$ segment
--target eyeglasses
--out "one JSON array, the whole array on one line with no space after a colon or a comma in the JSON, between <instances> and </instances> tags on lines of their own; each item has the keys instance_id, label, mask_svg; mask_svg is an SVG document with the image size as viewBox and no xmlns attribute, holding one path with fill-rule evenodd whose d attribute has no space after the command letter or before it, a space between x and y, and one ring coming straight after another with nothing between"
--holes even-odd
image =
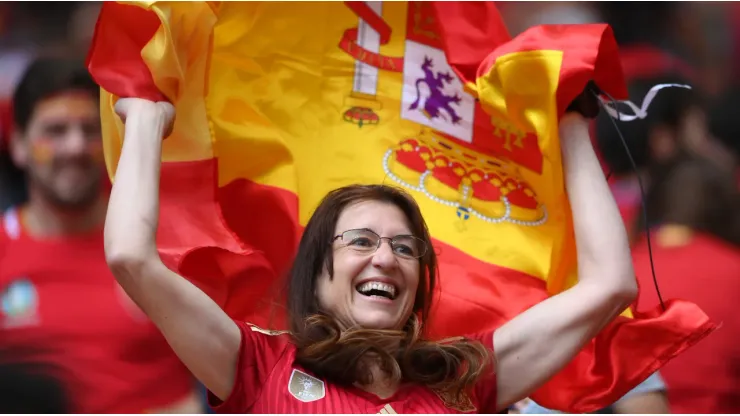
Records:
<instances>
[{"instance_id":1,"label":"eyeglasses","mask_svg":"<svg viewBox=\"0 0 740 416\"><path fill-rule=\"evenodd\" d=\"M339 235L335 236L333 240L341 239L342 243L347 247L355 251L368 254L373 253L379 248L382 240L388 240L393 252L400 257L407 258L420 258L427 252L427 245L422 239L409 235L401 235L393 237L381 237L376 233L368 229L355 229L346 231Z\"/></svg>"}]
</instances>

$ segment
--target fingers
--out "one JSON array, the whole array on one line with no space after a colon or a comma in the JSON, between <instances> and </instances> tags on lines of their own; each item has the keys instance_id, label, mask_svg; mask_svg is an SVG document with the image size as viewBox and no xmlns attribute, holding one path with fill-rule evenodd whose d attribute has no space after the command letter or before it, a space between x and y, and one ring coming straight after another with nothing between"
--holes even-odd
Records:
<instances>
[{"instance_id":1,"label":"fingers","mask_svg":"<svg viewBox=\"0 0 740 416\"><path fill-rule=\"evenodd\" d=\"M165 138L169 136L172 132L174 124L175 116L176 115L174 106L168 102L157 102L157 106L164 116L166 122L166 126L165 132L163 137Z\"/></svg>"},{"instance_id":2,"label":"fingers","mask_svg":"<svg viewBox=\"0 0 740 416\"><path fill-rule=\"evenodd\" d=\"M165 126L163 139L171 134L174 122L175 114L175 108L170 102L154 102L149 100L138 98L121 98L116 103L114 107L115 112L125 124L127 119L135 114L142 115L146 115L146 119L153 117L163 120Z\"/></svg>"},{"instance_id":3,"label":"fingers","mask_svg":"<svg viewBox=\"0 0 740 416\"><path fill-rule=\"evenodd\" d=\"M570 104L566 110L566 112L572 112L579 113L587 118L594 119L598 114L600 109L597 94L599 94L601 90L596 85L593 81L589 81L589 82L584 89Z\"/></svg>"},{"instance_id":4,"label":"fingers","mask_svg":"<svg viewBox=\"0 0 740 416\"><path fill-rule=\"evenodd\" d=\"M158 108L162 113L165 117L166 121L167 119L170 125L171 124L175 117L175 108L171 103L167 102L157 102L156 104Z\"/></svg>"},{"instance_id":5,"label":"fingers","mask_svg":"<svg viewBox=\"0 0 740 416\"><path fill-rule=\"evenodd\" d=\"M126 98L122 98L117 101L114 107L115 112L121 119L125 123L128 114L128 110L130 106L130 99Z\"/></svg>"},{"instance_id":6,"label":"fingers","mask_svg":"<svg viewBox=\"0 0 740 416\"><path fill-rule=\"evenodd\" d=\"M153 107L154 103L148 100L137 98L119 98L114 106L114 110L124 122L131 112L135 111L140 109L146 111L146 107Z\"/></svg>"}]
</instances>

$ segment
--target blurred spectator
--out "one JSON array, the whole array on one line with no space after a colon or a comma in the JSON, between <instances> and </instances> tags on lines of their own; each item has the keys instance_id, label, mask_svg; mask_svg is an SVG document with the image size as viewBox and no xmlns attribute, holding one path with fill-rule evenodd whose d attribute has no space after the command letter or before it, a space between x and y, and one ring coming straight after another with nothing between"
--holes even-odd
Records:
<instances>
[{"instance_id":1,"label":"blurred spectator","mask_svg":"<svg viewBox=\"0 0 740 416\"><path fill-rule=\"evenodd\" d=\"M737 169L739 164L740 154L740 84L726 89L712 104L709 111L709 128L712 136L717 138L727 151L727 158L732 157L732 163L729 164L730 169Z\"/></svg>"},{"instance_id":2,"label":"blurred spectator","mask_svg":"<svg viewBox=\"0 0 740 416\"><path fill-rule=\"evenodd\" d=\"M735 309L740 288L740 196L736 182L731 174L711 161L694 155L684 155L671 160L654 170L646 201L652 238L652 252L657 278L663 299L685 299L695 303L721 326L715 333L675 358L660 370L668 388L668 395L671 411L678 413L740 413L740 344L737 339L740 329L740 316ZM641 235L633 250L635 270L642 290L638 303L638 311L653 310L659 302L653 286L648 247L645 237ZM644 223L638 221L640 231L645 229Z\"/></svg>"},{"instance_id":3,"label":"blurred spectator","mask_svg":"<svg viewBox=\"0 0 740 416\"><path fill-rule=\"evenodd\" d=\"M37 361L24 359L29 355L27 350L20 351L16 350L5 349L0 351L0 413L7 414L62 414L71 412L67 392L59 376L59 370L55 366L41 363Z\"/></svg>"},{"instance_id":4,"label":"blurred spectator","mask_svg":"<svg viewBox=\"0 0 740 416\"><path fill-rule=\"evenodd\" d=\"M24 181L23 172L12 163L10 155L7 151L0 149L0 214L12 206L26 200L27 196Z\"/></svg>"},{"instance_id":5,"label":"blurred spectator","mask_svg":"<svg viewBox=\"0 0 740 416\"><path fill-rule=\"evenodd\" d=\"M604 18L604 22L610 24L614 30L615 36L620 45L649 44L664 48L672 46L670 34L672 26L675 22L677 15L680 11L681 5L674 2L637 1L617 2L598 2L594 3Z\"/></svg>"},{"instance_id":6,"label":"blurred spectator","mask_svg":"<svg viewBox=\"0 0 740 416\"><path fill-rule=\"evenodd\" d=\"M501 2L497 4L511 35L515 36L533 26L545 24L574 24L601 23L603 19L599 12L597 4L592 2L564 1L549 2L545 1L515 2Z\"/></svg>"},{"instance_id":7,"label":"blurred spectator","mask_svg":"<svg viewBox=\"0 0 740 416\"><path fill-rule=\"evenodd\" d=\"M601 158L605 163L609 172L613 173L612 190L626 224L631 224L638 213L641 202L641 197L638 179L642 179L644 187L647 183L649 168L655 164L672 158L684 151L708 155L720 159L724 157L722 152L718 152L716 143L709 135L702 98L696 90L681 88L664 88L658 92L648 108L646 118L625 122L614 120L603 110L597 119L595 136ZM686 84L685 78L664 75L647 78L635 79L628 84L629 98L639 107L653 86L666 83ZM632 110L620 103L616 106L623 114L633 114Z\"/></svg>"},{"instance_id":8,"label":"blurred spectator","mask_svg":"<svg viewBox=\"0 0 740 416\"><path fill-rule=\"evenodd\" d=\"M632 390L611 406L593 413L622 414L662 414L669 413L668 403L665 394L666 386L662 379L658 373L654 373ZM542 407L530 399L526 399L517 405L518 413L525 414L559 414L560 412Z\"/></svg>"},{"instance_id":9,"label":"blurred spectator","mask_svg":"<svg viewBox=\"0 0 740 416\"><path fill-rule=\"evenodd\" d=\"M645 119L638 119L626 122L615 120L619 130L617 131L609 115L604 111L598 116L596 136L599 148L606 163L616 176L633 175L635 168L642 170L654 162L670 159L681 148L691 146L701 153L706 145L707 130L702 100L696 90L680 88L664 88L658 92L647 111L648 115ZM639 107L651 88L659 84L687 84L685 79L673 76L656 76L656 77L633 79L628 86L629 98ZM625 114L634 113L626 105L618 104L620 111ZM633 166L625 150L622 138L626 141L627 147L636 165Z\"/></svg>"},{"instance_id":10,"label":"blurred spectator","mask_svg":"<svg viewBox=\"0 0 740 416\"><path fill-rule=\"evenodd\" d=\"M81 59L85 58L88 50L91 44L98 15L103 4L99 2L85 2L80 4L73 10L66 29L69 42L69 51L77 56Z\"/></svg>"},{"instance_id":11,"label":"blurred spectator","mask_svg":"<svg viewBox=\"0 0 740 416\"><path fill-rule=\"evenodd\" d=\"M28 203L9 208L0 219L0 348L29 348L42 345L50 349L42 357L33 355L28 359L50 362L62 369L72 411L82 413L197 412L202 410L193 379L158 331L116 283L105 262L103 246L103 228L108 195L103 190L103 167L98 105L98 89L83 66L63 59L41 59L33 63L20 81L13 98L14 130L10 147L13 162L27 173Z\"/></svg>"}]
</instances>

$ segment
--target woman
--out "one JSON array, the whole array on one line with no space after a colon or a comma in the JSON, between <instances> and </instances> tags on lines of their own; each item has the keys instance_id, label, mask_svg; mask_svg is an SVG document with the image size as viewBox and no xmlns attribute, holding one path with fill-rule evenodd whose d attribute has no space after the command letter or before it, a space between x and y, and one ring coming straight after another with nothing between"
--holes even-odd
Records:
<instances>
[{"instance_id":1,"label":"woman","mask_svg":"<svg viewBox=\"0 0 740 416\"><path fill-rule=\"evenodd\" d=\"M115 107L125 122L125 139L109 206L105 232L107 261L121 285L157 325L182 360L211 393L211 401L219 412L292 413L393 413L496 412L525 397L563 367L599 330L632 303L637 291L626 234L588 136L588 119L574 111L561 118L560 129L566 186L572 208L578 253L579 283L567 291L541 302L495 331L437 343L426 341L420 336L431 302L435 279L435 258L430 239L418 207L406 193L384 186L352 186L331 192L317 209L305 229L289 280L289 305L290 333L275 333L232 320L207 295L163 265L154 246L158 212L158 187L162 137L166 135L175 114L172 105L124 98Z\"/></svg>"}]
</instances>

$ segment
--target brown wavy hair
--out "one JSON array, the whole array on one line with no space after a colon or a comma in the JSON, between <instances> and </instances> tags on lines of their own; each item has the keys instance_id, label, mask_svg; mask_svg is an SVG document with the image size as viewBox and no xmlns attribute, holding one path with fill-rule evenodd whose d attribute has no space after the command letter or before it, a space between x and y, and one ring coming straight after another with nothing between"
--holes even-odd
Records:
<instances>
[{"instance_id":1,"label":"brown wavy hair","mask_svg":"<svg viewBox=\"0 0 740 416\"><path fill-rule=\"evenodd\" d=\"M437 342L425 340L422 336L424 323L428 322L436 282L437 262L429 233L418 206L410 195L399 189L384 185L353 185L334 190L323 199L307 224L300 242L295 261L289 273L288 290L288 317L290 329L296 347L298 364L317 375L342 385L362 384L367 385L374 381L368 366L375 363L391 380L418 383L433 389L459 394L474 385L491 363L491 354L480 342L457 338ZM331 244L337 222L342 211L351 204L371 200L393 204L405 214L413 235L424 240L429 248L424 256L420 258L419 284L411 317L402 330L380 330L357 328L341 330L335 319L321 311L315 295L316 280L325 268L333 279L333 258Z\"/></svg>"}]
</instances>

